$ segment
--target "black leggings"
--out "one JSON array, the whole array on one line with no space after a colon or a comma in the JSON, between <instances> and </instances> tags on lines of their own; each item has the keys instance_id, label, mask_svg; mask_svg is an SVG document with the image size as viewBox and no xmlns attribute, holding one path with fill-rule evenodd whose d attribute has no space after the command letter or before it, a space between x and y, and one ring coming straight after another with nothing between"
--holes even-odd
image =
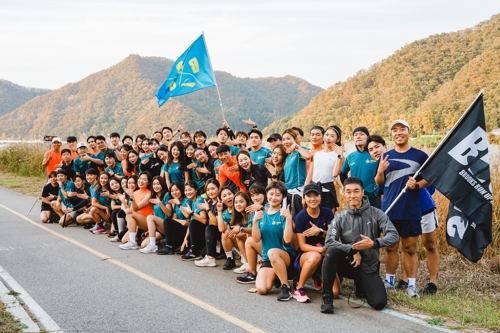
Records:
<instances>
[{"instance_id":1,"label":"black leggings","mask_svg":"<svg viewBox=\"0 0 500 333\"><path fill-rule=\"evenodd\" d=\"M337 248L330 247L327 250L323 263L322 271L323 279L323 294L328 294L332 295L332 289L336 275L337 274L347 278L354 279L357 293L363 293L366 295L367 303L373 308L377 310L383 309L387 303L387 294L383 283L379 275L378 268L375 272L369 273L364 272L360 265L354 269L347 258L347 253Z\"/></svg>"},{"instance_id":2,"label":"black leggings","mask_svg":"<svg viewBox=\"0 0 500 333\"><path fill-rule=\"evenodd\" d=\"M185 236L187 231L188 226L184 226L170 217L166 217L163 222L164 229L165 233L166 245L174 249L182 245Z\"/></svg>"},{"instance_id":3,"label":"black leggings","mask_svg":"<svg viewBox=\"0 0 500 333\"><path fill-rule=\"evenodd\" d=\"M206 224L204 224L194 219L189 222L190 241L192 252L195 254L199 254L205 246L206 245L205 234Z\"/></svg>"},{"instance_id":4,"label":"black leggings","mask_svg":"<svg viewBox=\"0 0 500 333\"><path fill-rule=\"evenodd\" d=\"M218 226L211 225L207 225L205 229L206 252L207 255L213 257L217 257L218 254L216 250L217 242L218 240L222 245L221 237L221 233L218 228Z\"/></svg>"}]
</instances>

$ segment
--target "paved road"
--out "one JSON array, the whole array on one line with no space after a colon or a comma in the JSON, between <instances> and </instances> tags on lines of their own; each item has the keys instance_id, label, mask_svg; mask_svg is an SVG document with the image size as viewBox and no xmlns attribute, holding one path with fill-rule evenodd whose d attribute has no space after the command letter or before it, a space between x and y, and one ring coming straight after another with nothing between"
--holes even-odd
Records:
<instances>
[{"instance_id":1,"label":"paved road","mask_svg":"<svg viewBox=\"0 0 500 333\"><path fill-rule=\"evenodd\" d=\"M277 290L264 297L247 291L252 285L238 285L234 279L236 274L222 270L223 261L219 261L217 268L200 268L189 262L183 262L176 257L121 250L104 235L94 235L79 227L61 228L57 225L43 225L38 223L39 203L25 219L3 207L8 208L23 215L27 213L35 199L1 188L0 190L0 227L0 264L66 332L242 332L246 331L289 332L318 332L329 331L352 332L437 332L431 328L366 308L351 309L345 300L335 300L335 315L326 315L319 312L321 296L319 292L309 291L312 303L302 305L294 300L283 303L276 301Z\"/></svg>"}]
</instances>

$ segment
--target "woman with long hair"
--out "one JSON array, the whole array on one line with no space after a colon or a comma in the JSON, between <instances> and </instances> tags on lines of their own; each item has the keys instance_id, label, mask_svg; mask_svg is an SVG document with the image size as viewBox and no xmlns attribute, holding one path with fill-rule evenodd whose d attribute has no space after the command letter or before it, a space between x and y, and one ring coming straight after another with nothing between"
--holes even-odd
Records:
<instances>
[{"instance_id":1,"label":"woman with long hair","mask_svg":"<svg viewBox=\"0 0 500 333\"><path fill-rule=\"evenodd\" d=\"M207 213L208 222L205 231L206 251L206 255L200 260L195 261L195 265L202 267L212 267L216 266L216 261L215 257L218 255L217 250L217 241L221 242L221 234L218 227L217 214L218 216L217 204L219 200L220 184L214 177L206 181L205 188L205 192L208 198L204 203L198 206Z\"/></svg>"},{"instance_id":2,"label":"woman with long hair","mask_svg":"<svg viewBox=\"0 0 500 333\"><path fill-rule=\"evenodd\" d=\"M133 192L128 188L127 193L130 197L131 206L125 209L127 226L128 227L129 239L127 243L120 245L120 248L124 250L138 249L139 247L136 238L138 227L143 230L147 230L147 216L154 213L152 205L149 201L151 198L151 192L150 188L151 184L151 175L147 172L141 172L137 180L138 189Z\"/></svg>"},{"instance_id":3,"label":"woman with long hair","mask_svg":"<svg viewBox=\"0 0 500 333\"><path fill-rule=\"evenodd\" d=\"M129 175L129 176L133 175L137 175L139 173L141 160L138 152L134 150L130 150L127 155L126 161L127 161L124 171L124 173Z\"/></svg>"},{"instance_id":4,"label":"woman with long hair","mask_svg":"<svg viewBox=\"0 0 500 333\"><path fill-rule=\"evenodd\" d=\"M95 189L92 193L91 206L90 213L94 221L98 227L92 231L95 234L99 234L106 233L106 230L101 222L102 221L109 223L111 220L111 197L110 199L111 191L109 185L110 175L106 172L104 172L99 175L99 179L97 185Z\"/></svg>"},{"instance_id":5,"label":"woman with long hair","mask_svg":"<svg viewBox=\"0 0 500 333\"><path fill-rule=\"evenodd\" d=\"M270 162L265 164L268 171L268 183L272 181L280 181L285 182L284 171L284 167L287 155L288 155L285 150L282 144L278 144L272 151Z\"/></svg>"},{"instance_id":6,"label":"woman with long hair","mask_svg":"<svg viewBox=\"0 0 500 333\"><path fill-rule=\"evenodd\" d=\"M181 142L177 141L172 144L170 151L169 149L168 157L167 161L162 168L161 175L165 180L169 190L174 182L179 182L183 184L188 177L188 172L183 169L185 156L184 147Z\"/></svg>"},{"instance_id":7,"label":"woman with long hair","mask_svg":"<svg viewBox=\"0 0 500 333\"><path fill-rule=\"evenodd\" d=\"M257 164L253 164L249 152L242 149L237 155L237 159L238 167L240 174L240 181L245 187L247 191L254 182L258 182L267 187L268 179L267 170L264 165Z\"/></svg>"}]
</instances>

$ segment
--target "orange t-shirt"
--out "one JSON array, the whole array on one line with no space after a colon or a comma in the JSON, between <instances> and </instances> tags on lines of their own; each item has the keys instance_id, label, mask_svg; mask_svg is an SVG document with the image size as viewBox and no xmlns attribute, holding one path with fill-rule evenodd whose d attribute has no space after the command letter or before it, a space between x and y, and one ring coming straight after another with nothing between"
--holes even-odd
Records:
<instances>
[{"instance_id":1,"label":"orange t-shirt","mask_svg":"<svg viewBox=\"0 0 500 333\"><path fill-rule=\"evenodd\" d=\"M53 171L56 171L56 167L55 166L56 164L60 164L62 162L62 158L61 151L57 152L53 151L55 150L50 150L52 157L47 166L47 174L48 174Z\"/></svg>"},{"instance_id":2,"label":"orange t-shirt","mask_svg":"<svg viewBox=\"0 0 500 333\"><path fill-rule=\"evenodd\" d=\"M75 151L71 151L71 160L74 160L78 155L79 154Z\"/></svg>"},{"instance_id":3,"label":"orange t-shirt","mask_svg":"<svg viewBox=\"0 0 500 333\"><path fill-rule=\"evenodd\" d=\"M239 189L242 192L246 192L246 188L245 187L240 181L240 172L238 171L229 171L230 167L226 164L225 163L219 167L219 180L222 184L223 183L227 182L228 179L232 181ZM232 167L237 167L237 161L235 156L231 156L233 163Z\"/></svg>"},{"instance_id":4,"label":"orange t-shirt","mask_svg":"<svg viewBox=\"0 0 500 333\"><path fill-rule=\"evenodd\" d=\"M137 206L140 203L146 195L151 194L151 191L146 189L144 190L139 189L134 192L134 200ZM137 211L139 213L145 216L152 215L154 215L153 205L150 202L148 205Z\"/></svg>"}]
</instances>

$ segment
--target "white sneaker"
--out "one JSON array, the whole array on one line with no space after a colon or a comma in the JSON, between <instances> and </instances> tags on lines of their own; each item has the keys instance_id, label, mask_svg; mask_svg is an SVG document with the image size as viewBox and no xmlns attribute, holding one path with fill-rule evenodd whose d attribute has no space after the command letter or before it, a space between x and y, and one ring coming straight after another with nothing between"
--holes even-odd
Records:
<instances>
[{"instance_id":1,"label":"white sneaker","mask_svg":"<svg viewBox=\"0 0 500 333\"><path fill-rule=\"evenodd\" d=\"M234 273L241 274L245 273L248 267L248 263L244 263L244 264L237 268L233 270Z\"/></svg>"},{"instance_id":2,"label":"white sneaker","mask_svg":"<svg viewBox=\"0 0 500 333\"><path fill-rule=\"evenodd\" d=\"M136 242L133 242L129 241L125 244L119 245L120 248L124 250L135 250L139 248Z\"/></svg>"},{"instance_id":3,"label":"white sneaker","mask_svg":"<svg viewBox=\"0 0 500 333\"><path fill-rule=\"evenodd\" d=\"M138 250L142 253L148 254L149 253L154 253L158 250L158 246L156 245L148 244L145 248Z\"/></svg>"},{"instance_id":4,"label":"white sneaker","mask_svg":"<svg viewBox=\"0 0 500 333\"><path fill-rule=\"evenodd\" d=\"M97 230L99 228L99 224L95 224L94 227L93 227L88 230L92 233L93 233L93 231Z\"/></svg>"},{"instance_id":5,"label":"white sneaker","mask_svg":"<svg viewBox=\"0 0 500 333\"><path fill-rule=\"evenodd\" d=\"M116 237L111 237L109 240L112 242L119 242L120 240L118 236L114 236Z\"/></svg>"},{"instance_id":6,"label":"white sneaker","mask_svg":"<svg viewBox=\"0 0 500 333\"><path fill-rule=\"evenodd\" d=\"M212 267L216 266L216 262L215 258L211 259L206 255L203 259L195 261L195 265L199 266L200 267Z\"/></svg>"}]
</instances>

